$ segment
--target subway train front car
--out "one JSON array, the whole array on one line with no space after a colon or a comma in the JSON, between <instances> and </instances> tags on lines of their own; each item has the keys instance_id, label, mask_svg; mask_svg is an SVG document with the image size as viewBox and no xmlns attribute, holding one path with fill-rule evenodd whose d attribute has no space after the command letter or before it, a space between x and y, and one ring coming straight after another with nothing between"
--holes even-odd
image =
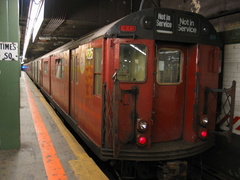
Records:
<instances>
[{"instance_id":1,"label":"subway train front car","mask_svg":"<svg viewBox=\"0 0 240 180\"><path fill-rule=\"evenodd\" d=\"M159 9L148 9L131 14L80 39L70 43L38 59L37 83L45 94L76 131L102 160L110 162L112 166L116 166L121 178L147 178L151 176L160 179L180 177L186 178L187 164L186 158L202 153L214 145L214 134L216 122L217 96L213 93L209 93L206 99L206 89L217 89L219 73L221 62L221 43L215 29L205 18L200 15L188 12L161 8Z\"/></svg>"}]
</instances>

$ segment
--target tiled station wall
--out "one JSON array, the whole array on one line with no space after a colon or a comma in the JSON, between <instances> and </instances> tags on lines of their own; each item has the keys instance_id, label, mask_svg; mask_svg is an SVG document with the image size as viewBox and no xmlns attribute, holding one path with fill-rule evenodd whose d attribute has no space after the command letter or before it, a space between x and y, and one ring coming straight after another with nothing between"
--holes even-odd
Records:
<instances>
[{"instance_id":1,"label":"tiled station wall","mask_svg":"<svg viewBox=\"0 0 240 180\"><path fill-rule=\"evenodd\" d=\"M237 86L236 92L235 111L234 116L240 116L240 43L236 44L231 44L225 45L224 50L224 57L223 76L223 87L228 88L226 87L231 87L233 79L234 81L235 79Z\"/></svg>"}]
</instances>

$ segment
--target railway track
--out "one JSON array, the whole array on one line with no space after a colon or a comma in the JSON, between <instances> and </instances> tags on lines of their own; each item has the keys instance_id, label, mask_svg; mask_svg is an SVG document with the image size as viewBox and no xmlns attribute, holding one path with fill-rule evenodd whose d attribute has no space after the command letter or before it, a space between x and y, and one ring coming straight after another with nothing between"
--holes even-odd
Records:
<instances>
[{"instance_id":1,"label":"railway track","mask_svg":"<svg viewBox=\"0 0 240 180\"><path fill-rule=\"evenodd\" d=\"M206 164L197 164L193 165L192 165L190 170L188 174L188 180L237 180L237 179L216 169Z\"/></svg>"}]
</instances>

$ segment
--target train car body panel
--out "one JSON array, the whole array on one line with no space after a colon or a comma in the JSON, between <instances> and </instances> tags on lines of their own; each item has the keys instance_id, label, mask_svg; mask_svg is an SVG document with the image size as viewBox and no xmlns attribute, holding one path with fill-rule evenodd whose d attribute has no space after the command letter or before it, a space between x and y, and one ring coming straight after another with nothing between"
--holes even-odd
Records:
<instances>
[{"instance_id":1,"label":"train car body panel","mask_svg":"<svg viewBox=\"0 0 240 180\"><path fill-rule=\"evenodd\" d=\"M212 93L211 100L212 102L208 105L205 104L205 92L206 88L210 88L215 89L218 87L218 71L212 71L212 67L214 66L219 68L220 61L219 56L217 59L212 56L216 56L210 52L218 51L218 57L220 52L218 47L214 48L212 46L200 45L195 45L189 48L188 55L189 59L193 59L190 61L188 61L187 78L186 99L186 103L185 116L186 114L185 123L185 129L184 138L189 141L192 142L196 141L199 138L193 134L197 134L201 120L202 121L206 116L209 120L208 128L212 132L215 128L214 126L217 114L216 113L216 98ZM208 106L206 107L211 109L204 113L204 106Z\"/></svg>"},{"instance_id":2,"label":"train car body panel","mask_svg":"<svg viewBox=\"0 0 240 180\"><path fill-rule=\"evenodd\" d=\"M81 45L77 48L71 49L71 58L70 67L71 71L70 78L70 115L73 119L77 120L76 122L80 129L85 132L88 132L88 137L95 143L100 147L101 141L101 128L97 129L95 127L101 127L101 117L102 106L101 95L102 73L102 60L103 38L92 42Z\"/></svg>"},{"instance_id":3,"label":"train car body panel","mask_svg":"<svg viewBox=\"0 0 240 180\"><path fill-rule=\"evenodd\" d=\"M50 60L51 64L51 79L50 77L51 84L50 82L51 88L51 93L52 97L61 108L68 114L69 112L69 69L68 71L69 63L69 53L68 51L64 51L64 52L57 54L52 55Z\"/></svg>"},{"instance_id":4,"label":"train car body panel","mask_svg":"<svg viewBox=\"0 0 240 180\"><path fill-rule=\"evenodd\" d=\"M126 57L130 55L133 56L133 52L129 53L126 49L126 45L133 45L133 40L125 39L115 39L110 44L115 48L112 48L115 53L121 54L121 45L124 45L122 51L125 56L121 59L121 55L116 59L114 53L109 57L114 61L108 66L116 68L115 73L118 72L114 83L109 79L111 85L109 91L112 89L113 111L111 118L107 117L110 121L105 123L107 124L106 132L112 131L104 141L108 148L113 148L113 153L119 154L119 156L127 158L125 154L120 152L129 152L133 151L140 156L144 153L136 149L136 146L131 147L128 143L136 141L137 145L137 138L144 133L137 131L138 121L145 120L149 126L147 132L143 134L147 139L149 151L157 151L155 158L161 158L165 159L164 154L176 147L171 147L167 142L175 141L175 143L184 144L188 152L192 149L193 155L199 150L199 146L203 147L203 150L212 145L213 141L202 143L197 134L200 127L199 123L200 121L199 109L203 109L204 95L204 89L201 89L200 95L198 90L200 82L203 87L215 88L216 83L210 84L206 83L205 80L199 80L198 75L200 73L199 62L213 61L209 57L209 53L212 49L211 46L204 46L200 48L204 50L202 55L199 54L200 46L194 45L185 45L179 46L169 45L163 45L159 46L159 57L154 59L155 51L151 51L154 47L154 41L140 40L134 40L134 45L143 43L147 48L146 77L142 83L132 79L139 63L138 57ZM187 153L175 151L176 156L183 158ZM215 122L214 117L216 117L216 110L209 117L211 120L211 124ZM130 63L128 59L135 60L135 65L127 66L124 62ZM208 130L213 131L215 127L209 126ZM212 109L216 109L216 104L211 104ZM215 72L214 79L216 82L218 76ZM196 152L192 146L191 143L195 143ZM211 72L203 76L213 76ZM125 68L132 68L132 73ZM187 78L187 75L191 75L191 78ZM198 100L201 93L201 101ZM202 71L207 67L203 66ZM169 147L164 149L162 146ZM160 62L165 60L168 62ZM110 74L114 74L113 70ZM166 71L164 76L164 70Z\"/></svg>"},{"instance_id":5,"label":"train car body panel","mask_svg":"<svg viewBox=\"0 0 240 180\"><path fill-rule=\"evenodd\" d=\"M198 138L195 133L196 129L195 129L198 124L199 126L199 122L196 119L195 115L196 109L195 111L196 105L196 94L197 78L196 72L197 72L197 63L199 58L198 55L198 45L193 45L188 48L187 57L192 60L190 61L188 61L188 67L186 70L186 81L188 88L186 88L185 95L186 93L185 106L185 110L184 115L185 113L185 119L184 128L185 130L183 135L184 139L185 139L190 142L193 142Z\"/></svg>"},{"instance_id":6,"label":"train car body panel","mask_svg":"<svg viewBox=\"0 0 240 180\"><path fill-rule=\"evenodd\" d=\"M218 75L220 71L221 61L221 57L220 59L221 54L220 50L218 47L214 47L206 45L200 45L199 48L199 71L199 107L198 112L199 116L198 118L200 122L201 122L203 118L207 116L209 120L209 122L208 127L213 130L215 129L215 120L217 115L216 112L217 107L216 94L208 94L207 98L206 96L206 91L210 89L217 89L218 87L219 76ZM203 62L207 60L208 64ZM208 98L208 100L205 99Z\"/></svg>"}]
</instances>

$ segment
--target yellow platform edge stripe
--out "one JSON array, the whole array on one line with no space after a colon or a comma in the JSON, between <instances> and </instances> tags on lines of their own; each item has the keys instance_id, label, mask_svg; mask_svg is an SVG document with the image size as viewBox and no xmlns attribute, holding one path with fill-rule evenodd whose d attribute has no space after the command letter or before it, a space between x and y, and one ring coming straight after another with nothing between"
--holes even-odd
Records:
<instances>
[{"instance_id":1,"label":"yellow platform edge stripe","mask_svg":"<svg viewBox=\"0 0 240 180\"><path fill-rule=\"evenodd\" d=\"M53 110L51 106L47 103L44 97L40 96L40 99L44 105L62 134L75 156L76 156L77 160L71 160L68 162L74 172L75 175L77 179L86 180L90 179L97 180L95 179L102 180L108 179L104 173L100 170L93 160L89 157L85 151L79 144L70 132L66 128L62 122Z\"/></svg>"}]
</instances>

